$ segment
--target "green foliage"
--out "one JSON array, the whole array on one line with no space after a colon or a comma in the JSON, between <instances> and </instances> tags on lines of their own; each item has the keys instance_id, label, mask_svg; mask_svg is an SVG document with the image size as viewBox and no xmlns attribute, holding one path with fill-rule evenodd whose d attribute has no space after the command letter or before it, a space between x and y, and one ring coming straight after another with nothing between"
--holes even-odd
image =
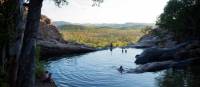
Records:
<instances>
[{"instance_id":1,"label":"green foliage","mask_svg":"<svg viewBox=\"0 0 200 87\"><path fill-rule=\"evenodd\" d=\"M44 65L40 60L40 47L38 45L36 48L36 53L35 51L36 55L36 70L35 74L36 72L36 77L38 77L38 78L42 76L42 74L46 71L44 69Z\"/></svg>"},{"instance_id":2,"label":"green foliage","mask_svg":"<svg viewBox=\"0 0 200 87\"><path fill-rule=\"evenodd\" d=\"M85 27L81 26L70 26L69 24L69 26L61 28L62 36L63 34L65 40L73 42L77 42L78 43L87 45L98 48L102 48L110 46L111 42L113 45L113 46L118 47L123 46L127 46L128 44L132 44L138 41L138 39L144 34L140 32L143 29L121 29L103 28L97 28L94 26L89 26Z\"/></svg>"},{"instance_id":3,"label":"green foliage","mask_svg":"<svg viewBox=\"0 0 200 87\"><path fill-rule=\"evenodd\" d=\"M200 29L199 31L200 25L200 5L199 0L170 0L164 10L164 13L161 14L157 22L157 26L158 24L161 28L166 29L170 31L175 33L177 37L182 37L190 35L191 36L195 37L199 37Z\"/></svg>"},{"instance_id":4,"label":"green foliage","mask_svg":"<svg viewBox=\"0 0 200 87\"><path fill-rule=\"evenodd\" d=\"M144 35L149 34L152 30L152 26L146 26L146 27L141 30L141 31Z\"/></svg>"}]
</instances>

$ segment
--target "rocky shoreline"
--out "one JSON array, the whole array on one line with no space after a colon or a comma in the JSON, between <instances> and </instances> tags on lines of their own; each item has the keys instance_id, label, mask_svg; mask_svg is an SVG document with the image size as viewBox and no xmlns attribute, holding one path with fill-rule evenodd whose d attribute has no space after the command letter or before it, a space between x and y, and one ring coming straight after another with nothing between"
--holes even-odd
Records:
<instances>
[{"instance_id":1,"label":"rocky shoreline","mask_svg":"<svg viewBox=\"0 0 200 87\"><path fill-rule=\"evenodd\" d=\"M40 43L39 41L39 45L41 50L41 55L39 55L43 58L47 58L59 56L71 54L76 54L85 53L95 51L97 50L94 48L88 47L84 45L78 45L70 43L53 43L45 42L41 41Z\"/></svg>"},{"instance_id":2,"label":"rocky shoreline","mask_svg":"<svg viewBox=\"0 0 200 87\"><path fill-rule=\"evenodd\" d=\"M154 30L157 31L161 32L161 35L166 36L163 38L161 38L153 34L146 35L142 38L140 40L136 45L131 46L131 47L136 48L143 48L144 50L142 54L136 55L136 59L135 63L139 65L139 66L134 69L131 69L126 72L129 73L134 73L153 72L171 68L179 69L180 68L185 68L185 67L197 64L200 62L200 41L196 40L190 40L179 42L173 40L173 35L168 33L164 31L160 31L159 29Z\"/></svg>"}]
</instances>

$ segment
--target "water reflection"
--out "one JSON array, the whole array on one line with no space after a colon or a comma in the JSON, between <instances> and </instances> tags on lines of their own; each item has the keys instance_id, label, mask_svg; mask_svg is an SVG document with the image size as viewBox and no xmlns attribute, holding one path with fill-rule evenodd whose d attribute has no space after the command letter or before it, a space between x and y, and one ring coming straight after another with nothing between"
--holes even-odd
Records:
<instances>
[{"instance_id":1,"label":"water reflection","mask_svg":"<svg viewBox=\"0 0 200 87\"><path fill-rule=\"evenodd\" d=\"M162 72L153 73L131 74L123 73L123 70L127 70L128 69L137 67L138 66L134 64L135 58L132 57L141 53L144 50L138 49L133 49L129 48L123 49L123 54L121 48L115 48L114 50L113 48L111 52L108 48L108 50L103 50L90 53L82 55L66 56L60 59L51 60L50 59L46 65L47 70L51 72L52 73L52 77L56 83L57 87L199 87L200 85L200 69L198 68L193 67L186 70L169 70ZM125 53L125 50L127 50L127 53Z\"/></svg>"},{"instance_id":2,"label":"water reflection","mask_svg":"<svg viewBox=\"0 0 200 87\"><path fill-rule=\"evenodd\" d=\"M156 78L158 86L161 87L199 87L200 85L200 68L196 67L190 67L184 70L171 70L173 69L165 71L163 74Z\"/></svg>"},{"instance_id":3,"label":"water reflection","mask_svg":"<svg viewBox=\"0 0 200 87\"><path fill-rule=\"evenodd\" d=\"M48 61L46 65L47 70L52 73L52 80L53 78L57 87L157 87L155 83L155 78L160 75L158 74L160 73L154 73L134 74L127 74L123 72L123 71L127 69L136 67L137 65L134 64L135 58L132 57L138 54L139 54L144 50L138 49L127 48L127 53L121 53L122 48L115 48L114 50L113 48L111 52L108 48L108 50L102 50L82 55L74 56L67 56L57 60ZM120 69L121 73L117 70L120 66L124 66ZM109 54L112 53L112 55Z\"/></svg>"}]
</instances>

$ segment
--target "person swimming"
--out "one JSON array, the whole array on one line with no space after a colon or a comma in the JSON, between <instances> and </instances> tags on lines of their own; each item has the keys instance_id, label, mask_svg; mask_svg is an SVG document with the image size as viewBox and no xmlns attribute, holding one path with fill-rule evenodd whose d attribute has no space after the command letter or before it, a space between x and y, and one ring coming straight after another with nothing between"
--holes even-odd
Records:
<instances>
[{"instance_id":1,"label":"person swimming","mask_svg":"<svg viewBox=\"0 0 200 87\"><path fill-rule=\"evenodd\" d=\"M122 73L124 71L123 66L120 66L118 69L119 72Z\"/></svg>"}]
</instances>

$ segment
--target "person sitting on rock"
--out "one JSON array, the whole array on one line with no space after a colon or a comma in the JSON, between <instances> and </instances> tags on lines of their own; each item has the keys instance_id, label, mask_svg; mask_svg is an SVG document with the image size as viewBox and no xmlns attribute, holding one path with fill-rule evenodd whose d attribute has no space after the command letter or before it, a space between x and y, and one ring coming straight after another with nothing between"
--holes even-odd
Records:
<instances>
[{"instance_id":1,"label":"person sitting on rock","mask_svg":"<svg viewBox=\"0 0 200 87\"><path fill-rule=\"evenodd\" d=\"M46 70L43 78L42 81L45 82L51 82L51 76L52 74L47 71Z\"/></svg>"}]
</instances>

